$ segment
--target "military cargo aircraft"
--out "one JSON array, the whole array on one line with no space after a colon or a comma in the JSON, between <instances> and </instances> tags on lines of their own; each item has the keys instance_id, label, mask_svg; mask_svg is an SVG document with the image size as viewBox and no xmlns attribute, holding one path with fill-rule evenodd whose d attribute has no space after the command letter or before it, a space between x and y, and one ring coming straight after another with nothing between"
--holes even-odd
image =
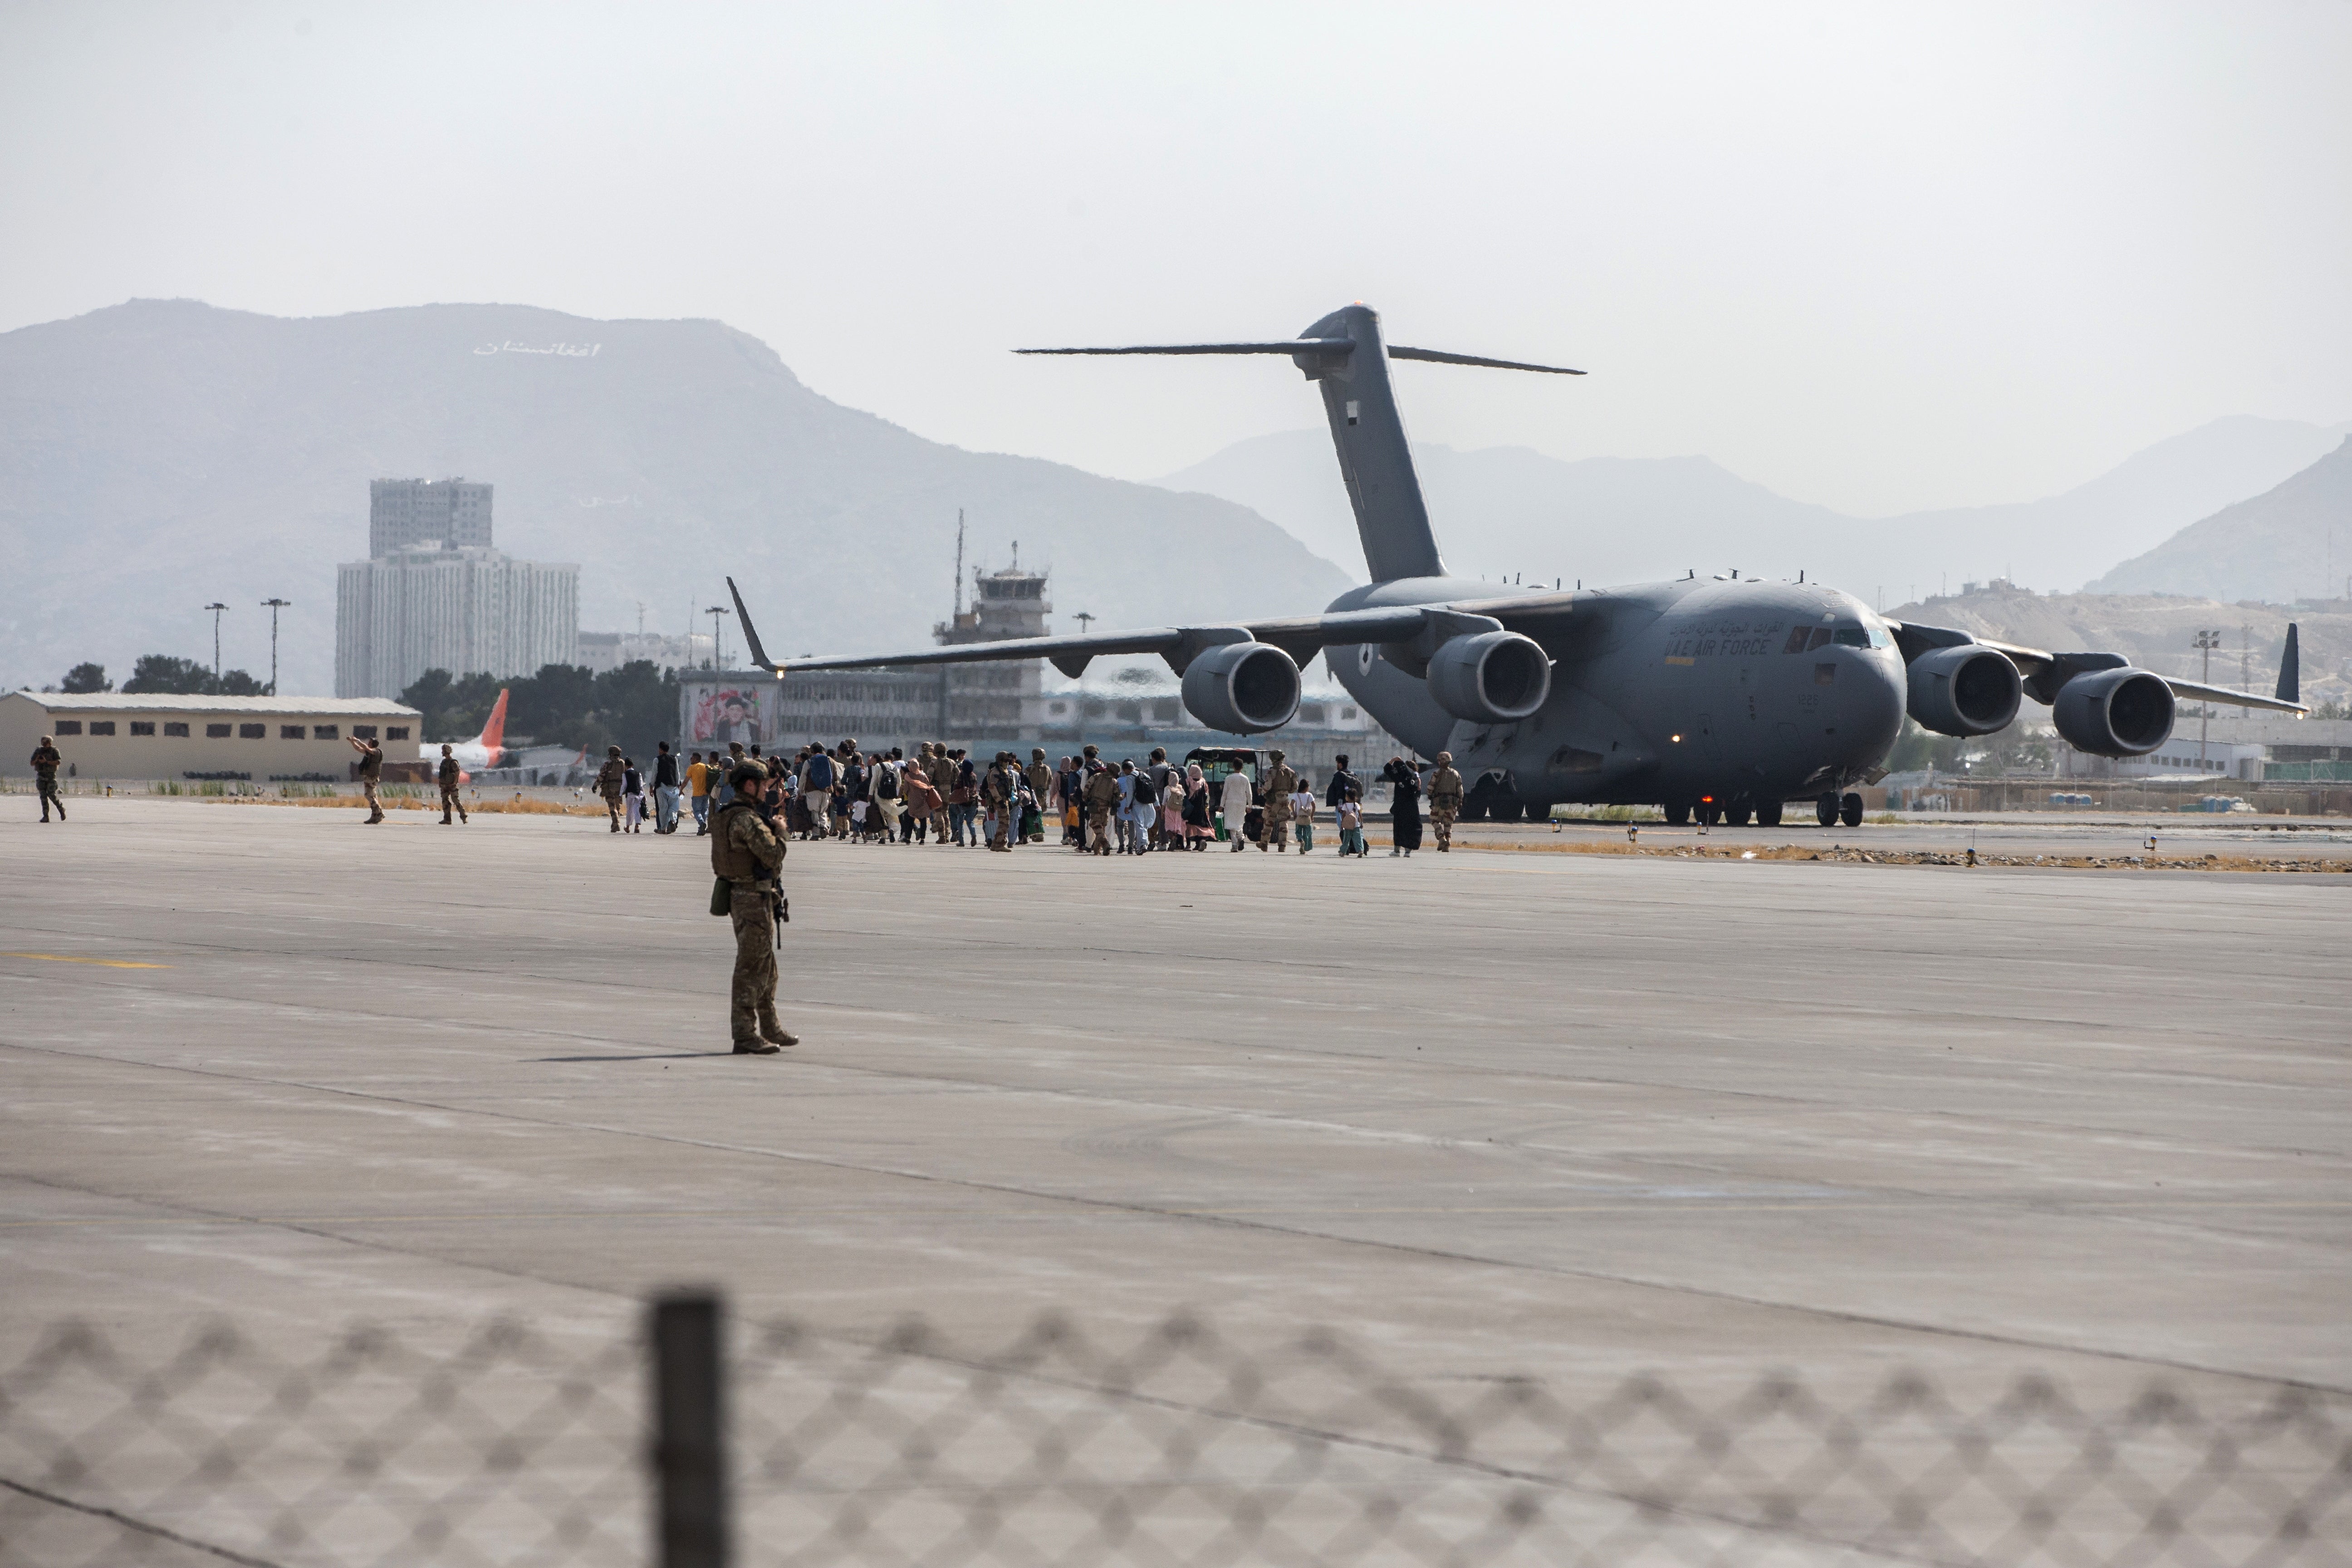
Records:
<instances>
[{"instance_id":1,"label":"military cargo aircraft","mask_svg":"<svg viewBox=\"0 0 2352 1568\"><path fill-rule=\"evenodd\" d=\"M1469 813L1508 819L1562 803L1661 805L1669 822L1780 822L1785 802L1811 802L1822 825L1861 823L1859 784L1876 780L1906 712L1927 730L1975 737L2007 728L2026 696L2051 706L2057 731L2082 752L2115 758L2147 754L2171 735L2177 697L2300 712L2287 678L2273 699L2135 669L2117 653L2042 651L1880 616L1854 596L1824 585L1727 575L1572 592L1503 587L1450 577L1438 549L1391 385L1391 362L1417 361L1559 374L1582 371L1385 344L1377 312L1360 303L1333 312L1287 341L1015 351L1076 355L1229 354L1286 356L1319 390L1371 578L1316 614L1226 624L1150 627L978 643L885 655L767 659L739 592L734 602L755 661L782 679L794 672L1043 658L1074 679L1097 656L1158 653L1180 678L1185 707L1210 729L1247 735L1290 721L1302 694L1301 666L1318 653L1359 704L1423 757L1448 750L1472 789Z\"/></svg>"}]
</instances>

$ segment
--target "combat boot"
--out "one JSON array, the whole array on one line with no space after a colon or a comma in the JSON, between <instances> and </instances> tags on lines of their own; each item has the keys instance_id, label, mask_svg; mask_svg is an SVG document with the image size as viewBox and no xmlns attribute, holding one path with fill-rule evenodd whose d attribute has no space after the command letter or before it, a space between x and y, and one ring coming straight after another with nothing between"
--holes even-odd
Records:
<instances>
[{"instance_id":1,"label":"combat boot","mask_svg":"<svg viewBox=\"0 0 2352 1568\"><path fill-rule=\"evenodd\" d=\"M778 1046L756 1039L745 1041L740 1040L733 1043L732 1054L778 1054Z\"/></svg>"},{"instance_id":2,"label":"combat boot","mask_svg":"<svg viewBox=\"0 0 2352 1568\"><path fill-rule=\"evenodd\" d=\"M799 1043L798 1037L784 1029L776 1016L772 1013L761 1017L759 1027L761 1038L772 1047L793 1047Z\"/></svg>"}]
</instances>

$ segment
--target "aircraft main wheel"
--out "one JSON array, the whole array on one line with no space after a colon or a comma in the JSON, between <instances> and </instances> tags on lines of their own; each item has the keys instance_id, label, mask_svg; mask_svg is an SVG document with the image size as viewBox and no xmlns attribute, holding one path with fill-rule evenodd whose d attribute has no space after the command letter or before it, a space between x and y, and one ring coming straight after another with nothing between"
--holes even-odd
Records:
<instances>
[{"instance_id":1,"label":"aircraft main wheel","mask_svg":"<svg viewBox=\"0 0 2352 1568\"><path fill-rule=\"evenodd\" d=\"M1837 826L1840 815L1840 799L1833 792L1819 796L1816 803L1818 823L1821 826L1827 827Z\"/></svg>"},{"instance_id":2,"label":"aircraft main wheel","mask_svg":"<svg viewBox=\"0 0 2352 1568\"><path fill-rule=\"evenodd\" d=\"M1743 826L1748 825L1751 814L1749 807L1735 805L1725 808L1725 820L1729 826Z\"/></svg>"},{"instance_id":3,"label":"aircraft main wheel","mask_svg":"<svg viewBox=\"0 0 2352 1568\"><path fill-rule=\"evenodd\" d=\"M1843 795L1840 805L1840 819L1847 827L1857 827L1863 824L1864 808L1862 796L1857 793L1849 792Z\"/></svg>"},{"instance_id":4,"label":"aircraft main wheel","mask_svg":"<svg viewBox=\"0 0 2352 1568\"><path fill-rule=\"evenodd\" d=\"M1686 826L1690 820L1691 807L1685 804L1666 804L1662 808L1664 818L1667 825L1677 826Z\"/></svg>"},{"instance_id":5,"label":"aircraft main wheel","mask_svg":"<svg viewBox=\"0 0 2352 1568\"><path fill-rule=\"evenodd\" d=\"M1458 815L1457 821L1469 822L1485 820L1487 815L1487 804L1483 800L1465 800Z\"/></svg>"},{"instance_id":6,"label":"aircraft main wheel","mask_svg":"<svg viewBox=\"0 0 2352 1568\"><path fill-rule=\"evenodd\" d=\"M1488 815L1491 820L1502 823L1519 821L1524 815L1524 805L1515 799L1504 799L1491 803L1488 809Z\"/></svg>"},{"instance_id":7,"label":"aircraft main wheel","mask_svg":"<svg viewBox=\"0 0 2352 1568\"><path fill-rule=\"evenodd\" d=\"M1765 827L1778 827L1781 825L1783 813L1782 803L1777 800L1759 803L1755 809L1755 816L1758 826Z\"/></svg>"},{"instance_id":8,"label":"aircraft main wheel","mask_svg":"<svg viewBox=\"0 0 2352 1568\"><path fill-rule=\"evenodd\" d=\"M1722 809L1718 805L1704 804L1698 808L1697 814L1701 825L1711 826L1718 823L1722 816Z\"/></svg>"}]
</instances>

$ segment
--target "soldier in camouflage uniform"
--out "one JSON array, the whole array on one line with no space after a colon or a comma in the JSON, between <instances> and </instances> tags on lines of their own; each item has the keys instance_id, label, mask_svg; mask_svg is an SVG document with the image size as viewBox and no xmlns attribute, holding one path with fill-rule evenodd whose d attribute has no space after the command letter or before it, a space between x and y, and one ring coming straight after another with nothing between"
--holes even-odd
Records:
<instances>
[{"instance_id":1,"label":"soldier in camouflage uniform","mask_svg":"<svg viewBox=\"0 0 2352 1568\"><path fill-rule=\"evenodd\" d=\"M57 770L62 760L51 736L44 735L39 738L39 744L30 755L30 763L35 769L44 823L48 822L50 806L55 804L59 822L66 820L65 805L58 787Z\"/></svg>"},{"instance_id":2,"label":"soldier in camouflage uniform","mask_svg":"<svg viewBox=\"0 0 2352 1568\"><path fill-rule=\"evenodd\" d=\"M1451 833L1461 810L1465 792L1462 775L1452 766L1451 752L1440 752L1436 758L1436 766L1428 782L1426 795L1437 852L1450 852Z\"/></svg>"},{"instance_id":3,"label":"soldier in camouflage uniform","mask_svg":"<svg viewBox=\"0 0 2352 1568\"><path fill-rule=\"evenodd\" d=\"M936 841L943 846L950 841L950 811L947 804L953 790L957 769L945 742L929 742L925 755L924 769L940 803L931 818Z\"/></svg>"},{"instance_id":4,"label":"soldier in camouflage uniform","mask_svg":"<svg viewBox=\"0 0 2352 1568\"><path fill-rule=\"evenodd\" d=\"M360 752L359 769L363 795L372 814L364 822L372 825L383 821L379 792L383 756L380 744L374 738L348 737L351 744Z\"/></svg>"},{"instance_id":5,"label":"soldier in camouflage uniform","mask_svg":"<svg viewBox=\"0 0 2352 1568\"><path fill-rule=\"evenodd\" d=\"M770 784L765 767L747 763L730 775L735 796L713 816L711 858L714 873L730 884L730 910L737 944L730 994L730 1032L735 1054L773 1054L781 1047L798 1044L797 1037L782 1028L775 1011L777 923L781 891L776 879L787 850L784 839L765 821L758 808Z\"/></svg>"},{"instance_id":6,"label":"soldier in camouflage uniform","mask_svg":"<svg viewBox=\"0 0 2352 1568\"><path fill-rule=\"evenodd\" d=\"M608 749L608 756L594 780L594 787L606 803L611 831L617 833L622 830L622 805L625 766L619 745L610 745Z\"/></svg>"},{"instance_id":7,"label":"soldier in camouflage uniform","mask_svg":"<svg viewBox=\"0 0 2352 1568\"><path fill-rule=\"evenodd\" d=\"M1273 764L1261 782L1264 794L1261 837L1258 842L1262 852L1271 847L1278 852L1286 852L1291 811L1290 797L1297 789L1297 773L1284 761L1285 753L1278 750L1268 752Z\"/></svg>"},{"instance_id":8,"label":"soldier in camouflage uniform","mask_svg":"<svg viewBox=\"0 0 2352 1568\"><path fill-rule=\"evenodd\" d=\"M1108 766L1098 766L1088 773L1081 791L1087 824L1086 849L1089 852L1107 856L1111 853L1109 826L1112 814L1119 803L1118 774Z\"/></svg>"},{"instance_id":9,"label":"soldier in camouflage uniform","mask_svg":"<svg viewBox=\"0 0 2352 1568\"><path fill-rule=\"evenodd\" d=\"M1025 772L1025 778L1031 790L1033 804L1024 815L1024 838L1029 842L1041 843L1045 841L1043 812L1051 799L1055 784L1055 771L1042 748L1033 748L1033 758ZM1033 813L1036 819L1034 828L1028 825Z\"/></svg>"},{"instance_id":10,"label":"soldier in camouflage uniform","mask_svg":"<svg viewBox=\"0 0 2352 1568\"><path fill-rule=\"evenodd\" d=\"M441 748L442 754L437 770L437 779L442 806L444 811L443 825L452 825L451 810L455 808L457 822L468 821L459 793L461 771L454 757L452 745L445 742Z\"/></svg>"}]
</instances>

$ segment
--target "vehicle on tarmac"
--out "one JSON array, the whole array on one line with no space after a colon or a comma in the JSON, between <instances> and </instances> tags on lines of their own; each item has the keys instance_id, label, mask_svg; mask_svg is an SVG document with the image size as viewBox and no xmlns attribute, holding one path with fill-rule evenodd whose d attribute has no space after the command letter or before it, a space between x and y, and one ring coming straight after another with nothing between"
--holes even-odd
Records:
<instances>
[{"instance_id":1,"label":"vehicle on tarmac","mask_svg":"<svg viewBox=\"0 0 2352 1568\"><path fill-rule=\"evenodd\" d=\"M1317 613L1266 619L1021 638L884 654L768 660L738 591L735 605L755 661L782 679L800 671L1045 658L1075 679L1097 656L1158 653L1181 679L1185 707L1209 729L1248 735L1287 724L1301 700L1301 667L1318 652L1356 701L1423 758L1451 751L1475 814L1510 819L1561 803L1660 805L1668 821L1780 822L1785 802L1811 803L1821 824L1861 825L1859 784L1877 780L1906 714L1937 734L1977 737L2007 728L2026 696L2051 706L2057 731L2082 752L2116 758L2147 755L2171 735L2177 697L2301 713L2290 656L2274 699L2159 676L2112 652L2054 652L1979 639L1964 631L1885 619L1853 595L1822 584L1726 575L1579 591L1504 588L1450 576L1438 549L1391 383L1391 362L1416 361L1573 375L1582 371L1386 344L1377 312L1360 303L1330 313L1293 340L1016 352L1076 355L1242 354L1286 356L1319 390L1371 579Z\"/></svg>"}]
</instances>

